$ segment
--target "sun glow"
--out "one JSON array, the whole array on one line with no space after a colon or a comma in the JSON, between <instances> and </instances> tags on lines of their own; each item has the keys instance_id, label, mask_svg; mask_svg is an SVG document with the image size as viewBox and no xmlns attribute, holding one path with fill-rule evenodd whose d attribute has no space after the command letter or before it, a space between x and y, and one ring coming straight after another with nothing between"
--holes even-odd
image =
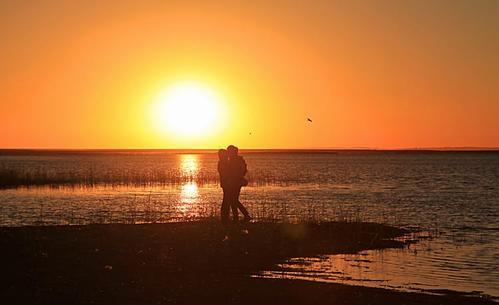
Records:
<instances>
[{"instance_id":1,"label":"sun glow","mask_svg":"<svg viewBox=\"0 0 499 305\"><path fill-rule=\"evenodd\" d=\"M154 123L161 132L168 132L181 137L190 137L206 135L215 131L220 124L220 120L222 119L223 109L221 100L214 90L198 82L180 82L174 84L158 95L153 108Z\"/></svg>"}]
</instances>

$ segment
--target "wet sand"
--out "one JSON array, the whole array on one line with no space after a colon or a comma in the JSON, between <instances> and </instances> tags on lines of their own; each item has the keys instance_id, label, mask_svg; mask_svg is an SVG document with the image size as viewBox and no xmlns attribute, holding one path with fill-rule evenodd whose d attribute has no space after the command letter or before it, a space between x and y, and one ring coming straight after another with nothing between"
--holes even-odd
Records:
<instances>
[{"instance_id":1,"label":"wet sand","mask_svg":"<svg viewBox=\"0 0 499 305\"><path fill-rule=\"evenodd\" d=\"M338 253L354 253L361 250L405 246L402 242L389 239L405 234L404 230L388 226L366 223L283 224L275 223L249 223L249 234L237 234L228 242L222 242L224 232L218 222L208 220L196 222L134 225L102 225L0 228L0 240L2 269L0 298L3 304L356 304L496 304L489 300L452 294L441 296L393 291L382 289L291 280L252 278L248 276L259 271L272 269L286 258Z\"/></svg>"}]
</instances>

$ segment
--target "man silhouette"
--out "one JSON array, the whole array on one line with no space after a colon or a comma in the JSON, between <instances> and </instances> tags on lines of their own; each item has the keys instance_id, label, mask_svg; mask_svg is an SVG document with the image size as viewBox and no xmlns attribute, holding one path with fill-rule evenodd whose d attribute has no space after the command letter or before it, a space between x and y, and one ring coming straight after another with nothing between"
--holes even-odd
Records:
<instances>
[{"instance_id":1,"label":"man silhouette","mask_svg":"<svg viewBox=\"0 0 499 305\"><path fill-rule=\"evenodd\" d=\"M246 208L242 204L239 199L240 194L242 186L246 186L248 182L245 177L247 170L247 166L245 161L243 157L238 154L238 148L232 144L227 147L228 161L228 175L227 188L229 192L229 196L230 206L232 210L233 216L233 220L237 222L239 219L238 209L244 216L244 220L248 222L251 218Z\"/></svg>"}]
</instances>

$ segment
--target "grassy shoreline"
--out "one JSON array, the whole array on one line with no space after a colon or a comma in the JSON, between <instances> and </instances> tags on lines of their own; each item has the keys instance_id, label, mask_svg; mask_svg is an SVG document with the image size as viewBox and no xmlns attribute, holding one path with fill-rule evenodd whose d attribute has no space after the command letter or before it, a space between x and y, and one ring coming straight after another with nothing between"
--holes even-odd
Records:
<instances>
[{"instance_id":1,"label":"grassy shoreline","mask_svg":"<svg viewBox=\"0 0 499 305\"><path fill-rule=\"evenodd\" d=\"M241 304L260 304L264 303L299 304L337 303L342 304L495 304L487 300L454 295L436 296L363 287L285 280L250 278L250 274L271 268L286 258L338 253L355 253L362 250L405 246L402 241L391 240L408 232L404 230L380 224L343 222L290 224L257 222L249 224L250 235L235 234L230 242L222 242L224 232L218 221L202 221L159 224L129 225L116 224L103 225L0 228L0 236L2 271L1 298L9 304Z\"/></svg>"}]
</instances>

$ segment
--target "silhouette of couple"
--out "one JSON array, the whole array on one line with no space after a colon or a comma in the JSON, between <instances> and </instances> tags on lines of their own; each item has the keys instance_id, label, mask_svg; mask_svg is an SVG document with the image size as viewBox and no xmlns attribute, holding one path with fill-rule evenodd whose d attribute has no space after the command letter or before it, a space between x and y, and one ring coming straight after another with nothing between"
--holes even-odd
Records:
<instances>
[{"instance_id":1,"label":"silhouette of couple","mask_svg":"<svg viewBox=\"0 0 499 305\"><path fill-rule=\"evenodd\" d=\"M230 221L230 211L232 210L233 220L236 224L239 220L239 210L244 216L244 221L248 222L251 218L246 208L242 204L239 199L242 186L246 186L248 182L245 177L247 170L246 162L243 157L238 154L238 147L231 145L229 145L226 150L221 148L218 152L219 161L218 162L218 170L220 178L220 184L223 190L223 197L221 209L221 219L223 224L227 227Z\"/></svg>"}]
</instances>

